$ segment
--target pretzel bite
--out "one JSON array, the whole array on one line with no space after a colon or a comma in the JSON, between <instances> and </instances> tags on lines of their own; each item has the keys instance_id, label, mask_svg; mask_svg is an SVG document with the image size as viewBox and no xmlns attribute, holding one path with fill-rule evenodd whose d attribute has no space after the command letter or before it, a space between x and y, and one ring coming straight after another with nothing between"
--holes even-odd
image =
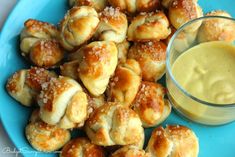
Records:
<instances>
[{"instance_id":1,"label":"pretzel bite","mask_svg":"<svg viewBox=\"0 0 235 157\"><path fill-rule=\"evenodd\" d=\"M107 0L69 0L69 4L71 7L78 6L90 6L92 7L98 12L102 11L107 5Z\"/></svg>"},{"instance_id":2,"label":"pretzel bite","mask_svg":"<svg viewBox=\"0 0 235 157\"><path fill-rule=\"evenodd\" d=\"M161 2L162 6L166 8L166 9L170 9L169 8L174 0L162 0ZM198 2L198 0L193 0L194 2Z\"/></svg>"},{"instance_id":3,"label":"pretzel bite","mask_svg":"<svg viewBox=\"0 0 235 157\"><path fill-rule=\"evenodd\" d=\"M51 24L44 22L32 19L28 19L24 24L24 27L20 34L21 44L20 46L22 53L23 56L28 54L29 53L32 46L38 41L44 39L58 39L59 32L58 31L56 27Z\"/></svg>"},{"instance_id":4,"label":"pretzel bite","mask_svg":"<svg viewBox=\"0 0 235 157\"><path fill-rule=\"evenodd\" d=\"M69 141L71 136L69 131L64 129L62 129L54 125L51 125L47 124L40 120L39 115L39 110L35 110L32 114L32 115L30 119L30 123L28 124L27 125L25 129L25 134L27 139L33 148L39 151L46 152L51 152L55 151L59 149Z\"/></svg>"},{"instance_id":5,"label":"pretzel bite","mask_svg":"<svg viewBox=\"0 0 235 157\"><path fill-rule=\"evenodd\" d=\"M94 111L93 113L86 122L85 127L86 132L89 138L92 142L92 143L103 146L124 145L135 144L141 140L143 139L144 133L141 122L137 114L132 110L127 107L125 107L121 104L108 102L109 103L105 104Z\"/></svg>"},{"instance_id":6,"label":"pretzel bite","mask_svg":"<svg viewBox=\"0 0 235 157\"><path fill-rule=\"evenodd\" d=\"M95 34L95 38L102 41L104 40L107 41L112 41L118 43L123 42L126 37L127 30L128 26L128 23L127 18L125 14L119 11L119 9L110 7L106 7L100 14L99 19L100 17L100 22L98 26L97 30Z\"/></svg>"},{"instance_id":7,"label":"pretzel bite","mask_svg":"<svg viewBox=\"0 0 235 157\"><path fill-rule=\"evenodd\" d=\"M198 4L196 0L173 0L169 7L169 14L168 16L171 23L176 29L179 29L181 26L189 21L203 16L203 13L201 8ZM200 27L201 23L200 21L190 26L190 27L186 30L192 32L197 30Z\"/></svg>"},{"instance_id":8,"label":"pretzel bite","mask_svg":"<svg viewBox=\"0 0 235 157\"><path fill-rule=\"evenodd\" d=\"M171 107L167 100L164 100L165 90L161 85L156 83L148 82L143 81L141 84L140 89L137 94L133 103L133 108L139 116L141 120L144 127L152 127L157 125L164 121L169 115L171 111Z\"/></svg>"},{"instance_id":9,"label":"pretzel bite","mask_svg":"<svg viewBox=\"0 0 235 157\"><path fill-rule=\"evenodd\" d=\"M108 1L113 7L117 8L117 7L121 9L121 10L130 14L133 14L137 12L148 12L155 11L155 10L160 8L160 1L158 0L108 0Z\"/></svg>"},{"instance_id":10,"label":"pretzel bite","mask_svg":"<svg viewBox=\"0 0 235 157\"><path fill-rule=\"evenodd\" d=\"M55 65L60 61L61 61L63 57L63 53L59 46L57 41L53 40L42 40L44 41L37 42L31 49L30 56L29 56L31 61L36 65L40 67L51 67Z\"/></svg>"},{"instance_id":11,"label":"pretzel bite","mask_svg":"<svg viewBox=\"0 0 235 157\"><path fill-rule=\"evenodd\" d=\"M91 143L89 139L82 137L78 138L77 138L70 141L64 146L60 155L60 157L105 157L105 155L102 147L96 145Z\"/></svg>"},{"instance_id":12,"label":"pretzel bite","mask_svg":"<svg viewBox=\"0 0 235 157\"><path fill-rule=\"evenodd\" d=\"M82 61L79 66L79 76L84 85L92 95L97 96L98 96L104 93L108 85L110 77L114 72L117 64L118 58L118 52L115 43L108 41L101 41L99 42L93 42L84 47L82 50L83 57Z\"/></svg>"},{"instance_id":13,"label":"pretzel bite","mask_svg":"<svg viewBox=\"0 0 235 157\"><path fill-rule=\"evenodd\" d=\"M127 107L130 106L133 101L134 100L139 88L141 81L141 70L138 62L132 59L129 59L125 62L127 63L119 64L117 67L114 75L110 80L109 84L109 88L107 90L107 97L108 101L115 101L120 102Z\"/></svg>"},{"instance_id":14,"label":"pretzel bite","mask_svg":"<svg viewBox=\"0 0 235 157\"><path fill-rule=\"evenodd\" d=\"M8 80L7 85L6 83L6 88L8 92L12 97L23 105L26 106L32 106L35 101L36 97L39 93L42 88L42 84L48 81L52 78L57 76L53 73L46 70L42 68L34 67L30 68L32 69L26 69L20 70L14 73Z\"/></svg>"},{"instance_id":15,"label":"pretzel bite","mask_svg":"<svg viewBox=\"0 0 235 157\"><path fill-rule=\"evenodd\" d=\"M235 39L235 22L230 20L222 19L216 19L216 18L214 19L204 20L201 27L200 28L198 34L198 40L199 42L218 41L224 41L233 42ZM219 16L230 17L231 19L231 15L225 11L217 10L218 11L213 11L206 14L206 16Z\"/></svg>"},{"instance_id":16,"label":"pretzel bite","mask_svg":"<svg viewBox=\"0 0 235 157\"><path fill-rule=\"evenodd\" d=\"M29 58L32 63L37 66L42 67L50 67L54 66L62 60L64 55L63 51L59 45L58 41L59 33L56 27L48 23L31 19L28 19L24 24L24 29L22 30L20 38L21 38L20 48L22 53L21 54L27 58Z\"/></svg>"},{"instance_id":17,"label":"pretzel bite","mask_svg":"<svg viewBox=\"0 0 235 157\"><path fill-rule=\"evenodd\" d=\"M167 18L163 12L160 12L156 11L158 12L145 13L141 13L134 18L128 28L128 34L127 32L128 40L130 41L147 42L145 41L155 40L160 41L158 40L166 39L171 32L170 31L169 26L169 22Z\"/></svg>"},{"instance_id":18,"label":"pretzel bite","mask_svg":"<svg viewBox=\"0 0 235 157\"><path fill-rule=\"evenodd\" d=\"M83 126L85 119L86 121L87 115L87 110L88 102L86 94L83 91L80 85L74 80L66 77L61 76L57 79L52 79L51 81L44 84L39 96L38 97L38 103L40 107L40 118L45 122L52 125L58 125L59 127L67 129L72 128L79 127Z\"/></svg>"},{"instance_id":19,"label":"pretzel bite","mask_svg":"<svg viewBox=\"0 0 235 157\"><path fill-rule=\"evenodd\" d=\"M65 49L69 51L70 51L81 45L90 39L94 34L97 28L99 21L98 15L95 9L89 6L81 6L77 7L74 7L68 11L63 20L61 21L60 26L60 42Z\"/></svg>"},{"instance_id":20,"label":"pretzel bite","mask_svg":"<svg viewBox=\"0 0 235 157\"><path fill-rule=\"evenodd\" d=\"M121 148L116 151L112 154L111 155L110 157L150 157L150 154L146 153L145 151L134 146L125 146Z\"/></svg>"},{"instance_id":21,"label":"pretzel bite","mask_svg":"<svg viewBox=\"0 0 235 157\"><path fill-rule=\"evenodd\" d=\"M166 46L163 42L153 41L149 41L151 42L141 43L135 43L130 49L128 54L128 58L133 59L135 59L140 65L142 73L142 76L143 80L147 81L151 81L154 82L160 79L164 74L166 65L165 66L166 60Z\"/></svg>"},{"instance_id":22,"label":"pretzel bite","mask_svg":"<svg viewBox=\"0 0 235 157\"><path fill-rule=\"evenodd\" d=\"M150 153L151 157L179 157L197 157L198 155L199 149L199 145L198 140L194 132L188 128L184 126L174 125L169 125L164 129L163 127L159 127L157 128L153 131L147 146L146 151L146 152Z\"/></svg>"}]
</instances>

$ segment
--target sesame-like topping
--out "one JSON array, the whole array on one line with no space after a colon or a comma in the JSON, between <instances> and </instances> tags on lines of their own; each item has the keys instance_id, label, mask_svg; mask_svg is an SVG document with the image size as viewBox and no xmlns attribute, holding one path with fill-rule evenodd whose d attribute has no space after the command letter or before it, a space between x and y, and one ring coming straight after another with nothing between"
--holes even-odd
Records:
<instances>
[{"instance_id":1,"label":"sesame-like topping","mask_svg":"<svg viewBox=\"0 0 235 157\"><path fill-rule=\"evenodd\" d=\"M157 136L159 136L163 133L162 132L158 130L155 132Z\"/></svg>"},{"instance_id":2,"label":"sesame-like topping","mask_svg":"<svg viewBox=\"0 0 235 157\"><path fill-rule=\"evenodd\" d=\"M42 104L41 104L46 110L51 111L53 110L53 103L54 99L55 99L62 93L68 89L72 86L71 84L67 82L66 78L62 77L60 78L51 78L49 82L47 82L42 85L42 89L39 95L39 99L40 99Z\"/></svg>"},{"instance_id":3,"label":"sesame-like topping","mask_svg":"<svg viewBox=\"0 0 235 157\"><path fill-rule=\"evenodd\" d=\"M39 66L43 66L48 67L53 65L60 61L63 57L63 53L60 48L59 45L59 43L55 40L41 40L35 44L31 49L30 54L30 58L34 64L38 65Z\"/></svg>"},{"instance_id":4,"label":"sesame-like topping","mask_svg":"<svg viewBox=\"0 0 235 157\"><path fill-rule=\"evenodd\" d=\"M161 61L166 59L166 45L164 43L155 41L148 41L150 42L136 44L132 49L131 51L133 50L133 52L137 55L140 60L142 60L147 57L149 57L153 60L157 61ZM133 49L136 49L136 51L134 50Z\"/></svg>"},{"instance_id":5,"label":"sesame-like topping","mask_svg":"<svg viewBox=\"0 0 235 157\"><path fill-rule=\"evenodd\" d=\"M178 2L177 1L173 1L172 5L174 6L178 5Z\"/></svg>"},{"instance_id":6,"label":"sesame-like topping","mask_svg":"<svg viewBox=\"0 0 235 157\"><path fill-rule=\"evenodd\" d=\"M103 10L104 11L99 14L102 19L106 22L108 22L108 19L111 19L109 18L114 19L119 19L120 17L120 9L119 8L107 7Z\"/></svg>"},{"instance_id":7,"label":"sesame-like topping","mask_svg":"<svg viewBox=\"0 0 235 157\"><path fill-rule=\"evenodd\" d=\"M142 82L139 90L137 94L135 99L134 104L135 109L139 110L143 110L150 109L154 111L155 112L161 113L163 111L164 103L164 95L163 88L160 86L154 83L146 82Z\"/></svg>"},{"instance_id":8,"label":"sesame-like topping","mask_svg":"<svg viewBox=\"0 0 235 157\"><path fill-rule=\"evenodd\" d=\"M140 15L146 15L148 13L144 12L140 12Z\"/></svg>"},{"instance_id":9,"label":"sesame-like topping","mask_svg":"<svg viewBox=\"0 0 235 157\"><path fill-rule=\"evenodd\" d=\"M92 63L99 62L107 62L110 54L107 49L107 45L105 44L100 43L102 42L97 42L95 45L86 47L85 49L84 47L84 59L87 59L85 60Z\"/></svg>"},{"instance_id":10,"label":"sesame-like topping","mask_svg":"<svg viewBox=\"0 0 235 157\"><path fill-rule=\"evenodd\" d=\"M7 83L6 87L8 91L14 94L18 92L20 89L19 81L21 74L21 72L19 71L17 72L16 72L13 74L11 78L9 78Z\"/></svg>"},{"instance_id":11,"label":"sesame-like topping","mask_svg":"<svg viewBox=\"0 0 235 157\"><path fill-rule=\"evenodd\" d=\"M172 7L177 9L181 9L180 7L182 6L183 9L186 14L186 15L189 19L193 19L197 18L197 4L198 3L194 2L194 0L174 0L172 4ZM180 23L184 21L181 21L182 20L184 19L180 18L181 19L179 22L178 20L179 24Z\"/></svg>"},{"instance_id":12,"label":"sesame-like topping","mask_svg":"<svg viewBox=\"0 0 235 157\"><path fill-rule=\"evenodd\" d=\"M40 42L40 48L42 52L47 52L45 53L49 56L52 56L53 54L53 49L59 49L59 45L58 45L57 41L53 40L44 40L46 41L43 40L41 41Z\"/></svg>"},{"instance_id":13,"label":"sesame-like topping","mask_svg":"<svg viewBox=\"0 0 235 157\"><path fill-rule=\"evenodd\" d=\"M24 24L24 25L28 31L31 31L36 32L41 31L48 32L47 29L57 30L55 29L57 28L53 25L46 22L39 21L31 19L27 20Z\"/></svg>"},{"instance_id":14,"label":"sesame-like topping","mask_svg":"<svg viewBox=\"0 0 235 157\"><path fill-rule=\"evenodd\" d=\"M47 85L43 83L49 82L51 78L54 77L51 73L43 68L35 67L33 67L27 71L26 82L27 85L33 89L37 91L40 91L43 85L44 86Z\"/></svg>"},{"instance_id":15,"label":"sesame-like topping","mask_svg":"<svg viewBox=\"0 0 235 157\"><path fill-rule=\"evenodd\" d=\"M138 107L139 107L139 105L145 102L146 104L147 98L149 95L150 97L149 89L150 91L150 87L145 85L146 84L141 84L140 90L139 91L136 97L136 99L135 106Z\"/></svg>"},{"instance_id":16,"label":"sesame-like topping","mask_svg":"<svg viewBox=\"0 0 235 157\"><path fill-rule=\"evenodd\" d=\"M94 46L92 49L92 51L89 51L88 54L93 55L94 55L100 60L98 61L102 61L102 57L101 52L102 54L103 49L99 44L98 46Z\"/></svg>"},{"instance_id":17,"label":"sesame-like topping","mask_svg":"<svg viewBox=\"0 0 235 157\"><path fill-rule=\"evenodd\" d=\"M197 4L192 0L183 0L182 3L183 7L186 11L187 12L190 19L192 19L197 18L197 14L195 13L197 13L195 9L197 7L195 5Z\"/></svg>"}]
</instances>

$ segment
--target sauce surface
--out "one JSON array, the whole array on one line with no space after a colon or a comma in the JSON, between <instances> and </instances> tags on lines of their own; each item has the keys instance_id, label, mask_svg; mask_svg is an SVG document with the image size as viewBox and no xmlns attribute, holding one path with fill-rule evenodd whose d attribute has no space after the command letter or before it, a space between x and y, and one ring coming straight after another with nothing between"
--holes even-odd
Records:
<instances>
[{"instance_id":1,"label":"sauce surface","mask_svg":"<svg viewBox=\"0 0 235 157\"><path fill-rule=\"evenodd\" d=\"M235 46L229 43L221 41L214 41L200 44L188 50L181 55L177 59L174 63L172 67L172 72L177 82L189 93L195 97L210 103L221 104L226 104L235 103Z\"/></svg>"}]
</instances>

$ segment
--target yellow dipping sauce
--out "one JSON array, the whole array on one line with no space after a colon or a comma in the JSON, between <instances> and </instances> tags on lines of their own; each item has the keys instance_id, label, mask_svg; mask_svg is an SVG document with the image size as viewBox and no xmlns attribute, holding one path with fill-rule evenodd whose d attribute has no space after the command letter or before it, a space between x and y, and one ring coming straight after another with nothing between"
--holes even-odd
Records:
<instances>
[{"instance_id":1,"label":"yellow dipping sauce","mask_svg":"<svg viewBox=\"0 0 235 157\"><path fill-rule=\"evenodd\" d=\"M215 41L203 43L191 48L178 57L174 63L172 67L172 71L173 75L178 83L189 93L195 97L204 101L217 104L228 104L235 103L235 46L229 43L221 41Z\"/></svg>"}]
</instances>

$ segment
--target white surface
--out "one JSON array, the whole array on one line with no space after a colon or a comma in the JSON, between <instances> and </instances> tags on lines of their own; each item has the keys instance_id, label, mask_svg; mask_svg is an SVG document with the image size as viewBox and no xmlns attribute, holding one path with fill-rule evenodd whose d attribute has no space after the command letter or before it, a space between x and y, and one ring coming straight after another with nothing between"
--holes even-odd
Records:
<instances>
[{"instance_id":1,"label":"white surface","mask_svg":"<svg viewBox=\"0 0 235 157\"><path fill-rule=\"evenodd\" d=\"M0 157L17 157L21 155L15 153L13 153L17 151L12 143L8 137L8 136L2 126L1 121L0 124ZM1 29L3 24L7 16L13 7L17 0L0 0L0 31ZM9 153L6 153L7 152Z\"/></svg>"}]
</instances>

